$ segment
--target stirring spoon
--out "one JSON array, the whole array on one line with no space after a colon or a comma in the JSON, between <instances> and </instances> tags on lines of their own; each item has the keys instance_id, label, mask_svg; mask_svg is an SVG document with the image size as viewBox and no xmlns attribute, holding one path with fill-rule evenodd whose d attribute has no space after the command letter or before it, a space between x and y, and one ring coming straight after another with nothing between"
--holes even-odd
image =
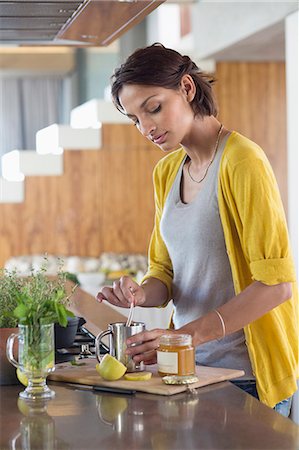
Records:
<instances>
[{"instance_id":1,"label":"stirring spoon","mask_svg":"<svg viewBox=\"0 0 299 450\"><path fill-rule=\"evenodd\" d=\"M133 317L134 307L134 302L135 301L131 302L129 314L127 319L126 326L127 327L131 326L132 321ZM129 289L133 296L136 294L132 292L132 288L130 287Z\"/></svg>"}]
</instances>

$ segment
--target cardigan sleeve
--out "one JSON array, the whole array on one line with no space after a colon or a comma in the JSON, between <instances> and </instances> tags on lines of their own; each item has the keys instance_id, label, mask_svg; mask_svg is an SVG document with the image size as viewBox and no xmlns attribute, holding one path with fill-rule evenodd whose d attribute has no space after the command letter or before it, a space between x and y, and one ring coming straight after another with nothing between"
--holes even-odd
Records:
<instances>
[{"instance_id":1,"label":"cardigan sleeve","mask_svg":"<svg viewBox=\"0 0 299 450\"><path fill-rule=\"evenodd\" d=\"M246 157L241 159L236 163L230 164L230 189L233 194L234 214L235 222L243 251L251 271L252 279L271 285L286 282L292 282L296 280L295 270L291 253L287 227L284 211L275 177L269 162L262 150L258 148L248 153Z\"/></svg>"},{"instance_id":2,"label":"cardigan sleeve","mask_svg":"<svg viewBox=\"0 0 299 450\"><path fill-rule=\"evenodd\" d=\"M168 298L164 306L171 298L171 288L173 276L173 270L171 261L167 249L160 232L160 224L163 208L163 195L165 194L159 171L159 164L155 169L153 174L155 198L155 217L154 228L151 237L148 254L148 268L147 272L143 278L142 282L149 278L157 278L165 284L168 290Z\"/></svg>"}]
</instances>

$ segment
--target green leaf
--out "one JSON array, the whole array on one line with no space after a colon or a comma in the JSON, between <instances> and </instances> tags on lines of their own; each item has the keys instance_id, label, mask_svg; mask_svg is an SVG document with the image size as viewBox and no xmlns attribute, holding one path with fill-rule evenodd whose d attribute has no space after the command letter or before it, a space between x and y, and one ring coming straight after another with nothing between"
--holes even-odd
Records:
<instances>
[{"instance_id":1,"label":"green leaf","mask_svg":"<svg viewBox=\"0 0 299 450\"><path fill-rule=\"evenodd\" d=\"M75 274L68 272L64 272L64 274L67 280L69 280L78 285L79 283L77 276Z\"/></svg>"},{"instance_id":2,"label":"green leaf","mask_svg":"<svg viewBox=\"0 0 299 450\"><path fill-rule=\"evenodd\" d=\"M77 362L76 360L72 360L70 361L71 365L76 366L82 366L87 364L84 362Z\"/></svg>"},{"instance_id":3,"label":"green leaf","mask_svg":"<svg viewBox=\"0 0 299 450\"><path fill-rule=\"evenodd\" d=\"M55 294L55 298L54 300L55 302L59 302L61 300L65 297L65 291L62 289L58 289Z\"/></svg>"},{"instance_id":4,"label":"green leaf","mask_svg":"<svg viewBox=\"0 0 299 450\"><path fill-rule=\"evenodd\" d=\"M26 324L53 323L58 321L63 326L67 326L67 316L73 316L72 312L66 309L70 303L70 299L75 289L75 285L72 290L69 296L66 291L66 274L62 272L63 262L61 262L59 271L55 278L47 276L47 268L48 260L45 256L45 265L38 270L32 270L31 275L27 277L20 277L16 270L10 271L0 268L0 326L5 328L18 323Z\"/></svg>"},{"instance_id":5,"label":"green leaf","mask_svg":"<svg viewBox=\"0 0 299 450\"><path fill-rule=\"evenodd\" d=\"M68 317L75 317L75 314L71 311L67 309L66 308L66 313Z\"/></svg>"},{"instance_id":6,"label":"green leaf","mask_svg":"<svg viewBox=\"0 0 299 450\"><path fill-rule=\"evenodd\" d=\"M66 309L63 305L59 304L58 306L57 304L58 322L61 326L66 327L68 322L67 318L67 314Z\"/></svg>"},{"instance_id":7,"label":"green leaf","mask_svg":"<svg viewBox=\"0 0 299 450\"><path fill-rule=\"evenodd\" d=\"M19 319L23 319L27 316L28 310L28 309L24 303L20 303L14 310L14 316Z\"/></svg>"},{"instance_id":8,"label":"green leaf","mask_svg":"<svg viewBox=\"0 0 299 450\"><path fill-rule=\"evenodd\" d=\"M23 299L21 293L17 291L15 291L14 296L15 294L15 298L18 304L22 303L23 301Z\"/></svg>"}]
</instances>

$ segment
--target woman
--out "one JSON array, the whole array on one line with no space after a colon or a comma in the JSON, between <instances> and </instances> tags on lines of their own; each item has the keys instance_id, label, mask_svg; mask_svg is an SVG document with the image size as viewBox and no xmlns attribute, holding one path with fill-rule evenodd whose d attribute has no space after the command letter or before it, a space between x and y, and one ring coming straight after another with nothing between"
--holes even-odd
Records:
<instances>
[{"instance_id":1,"label":"woman","mask_svg":"<svg viewBox=\"0 0 299 450\"><path fill-rule=\"evenodd\" d=\"M174 304L173 329L166 332L191 333L196 349L196 362L203 365L243 369L246 375L236 383L266 404L288 416L291 402L290 398L296 390L296 372L298 365L297 299L295 293L295 274L290 248L285 218L275 179L266 156L258 146L238 133L227 129L217 120L217 109L211 87L214 80L201 72L191 59L157 43L134 52L113 75L112 96L116 107L133 121L141 133L168 154L155 166L154 177L156 216L149 251L149 269L140 286L129 277L123 277L110 287L104 287L97 295L98 302L105 300L116 306L129 307L132 301L138 306L153 307L165 306L171 298ZM127 345L143 340L142 344L127 349L137 362L143 360L147 364L155 363L159 338L166 330L156 329L130 338Z\"/></svg>"}]
</instances>

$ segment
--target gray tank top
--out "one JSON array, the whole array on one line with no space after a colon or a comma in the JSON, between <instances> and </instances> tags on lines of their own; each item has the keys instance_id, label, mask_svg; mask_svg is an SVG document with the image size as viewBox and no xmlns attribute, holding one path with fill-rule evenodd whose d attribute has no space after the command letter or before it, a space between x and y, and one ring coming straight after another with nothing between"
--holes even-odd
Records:
<instances>
[{"instance_id":1,"label":"gray tank top","mask_svg":"<svg viewBox=\"0 0 299 450\"><path fill-rule=\"evenodd\" d=\"M167 248L172 262L174 275L172 289L173 294L174 312L173 320L176 329L194 320L225 303L235 295L231 270L227 254L218 205L218 176L220 161L225 146L226 138L220 147L203 183L202 189L198 192L194 200L188 204L182 203L180 191L183 166L187 157L183 160L165 203L160 225L162 236ZM196 347L196 363L203 365L244 370L246 378L253 378L252 370L245 341L244 331L240 330L219 341L214 340Z\"/></svg>"}]
</instances>

